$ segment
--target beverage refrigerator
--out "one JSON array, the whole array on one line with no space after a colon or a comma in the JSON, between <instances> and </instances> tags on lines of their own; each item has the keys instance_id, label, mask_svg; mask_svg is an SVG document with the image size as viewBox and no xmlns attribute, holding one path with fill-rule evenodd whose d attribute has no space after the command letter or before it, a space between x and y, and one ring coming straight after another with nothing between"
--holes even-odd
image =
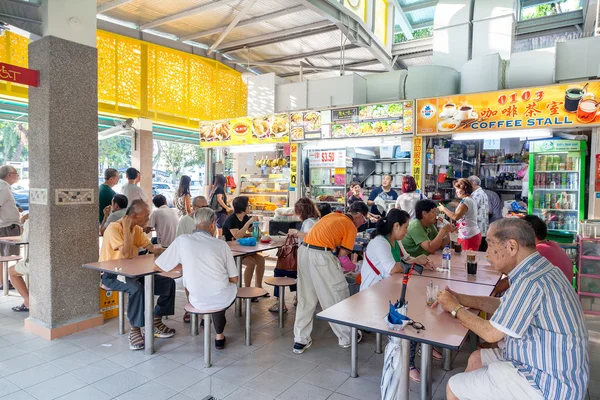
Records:
<instances>
[{"instance_id":1,"label":"beverage refrigerator","mask_svg":"<svg viewBox=\"0 0 600 400\"><path fill-rule=\"evenodd\" d=\"M584 219L585 171L586 141L564 140L541 140L530 142L529 171L529 190L528 213L537 215L545 221L548 227L549 237L560 241L560 238L571 238L578 232L578 222Z\"/></svg>"}]
</instances>

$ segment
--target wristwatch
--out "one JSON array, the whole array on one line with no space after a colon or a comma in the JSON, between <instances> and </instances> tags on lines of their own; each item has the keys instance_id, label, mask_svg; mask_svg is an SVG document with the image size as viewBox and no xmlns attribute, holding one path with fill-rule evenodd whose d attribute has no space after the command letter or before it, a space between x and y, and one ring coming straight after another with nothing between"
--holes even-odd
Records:
<instances>
[{"instance_id":1,"label":"wristwatch","mask_svg":"<svg viewBox=\"0 0 600 400\"><path fill-rule=\"evenodd\" d=\"M455 318L457 318L457 312L462 308L464 308L464 306L459 304L456 308L451 311L451 315Z\"/></svg>"}]
</instances>

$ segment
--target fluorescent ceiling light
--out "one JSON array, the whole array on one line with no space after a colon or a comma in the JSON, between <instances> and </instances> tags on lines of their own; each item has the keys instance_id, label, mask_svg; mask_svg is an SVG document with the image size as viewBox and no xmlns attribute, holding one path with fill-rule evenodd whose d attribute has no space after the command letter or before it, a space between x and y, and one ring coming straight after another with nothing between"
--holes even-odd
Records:
<instances>
[{"instance_id":1,"label":"fluorescent ceiling light","mask_svg":"<svg viewBox=\"0 0 600 400\"><path fill-rule=\"evenodd\" d=\"M233 146L230 148L230 152L236 154L242 153L263 152L276 151L276 146L277 145L274 144L270 145L261 145L239 146Z\"/></svg>"},{"instance_id":2,"label":"fluorescent ceiling light","mask_svg":"<svg viewBox=\"0 0 600 400\"><path fill-rule=\"evenodd\" d=\"M518 138L524 140L538 138L545 138L552 137L553 135L551 130L543 129L539 129L535 130L522 130L506 132L495 132L487 133L481 132L483 136L472 133L460 133L452 134L452 139L459 141L463 140L465 141L480 140L485 139L490 140L495 139Z\"/></svg>"},{"instance_id":3,"label":"fluorescent ceiling light","mask_svg":"<svg viewBox=\"0 0 600 400\"><path fill-rule=\"evenodd\" d=\"M138 25L134 23L121 20L114 18L112 18L106 15L102 14L97 14L97 19L103 20L108 22L127 27L134 29L138 29Z\"/></svg>"}]
</instances>

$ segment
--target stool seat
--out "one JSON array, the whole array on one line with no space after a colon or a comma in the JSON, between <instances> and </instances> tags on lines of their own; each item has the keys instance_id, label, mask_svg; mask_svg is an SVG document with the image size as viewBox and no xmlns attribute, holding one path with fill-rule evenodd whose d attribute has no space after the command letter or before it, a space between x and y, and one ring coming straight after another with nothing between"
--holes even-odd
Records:
<instances>
[{"instance_id":1,"label":"stool seat","mask_svg":"<svg viewBox=\"0 0 600 400\"><path fill-rule=\"evenodd\" d=\"M264 280L264 283L268 284L268 285L281 287L284 286L292 286L297 284L297 280L292 278L282 277L272 277Z\"/></svg>"},{"instance_id":2,"label":"stool seat","mask_svg":"<svg viewBox=\"0 0 600 400\"><path fill-rule=\"evenodd\" d=\"M0 262L5 262L18 261L22 259L22 257L20 256L15 255L11 255L9 256L0 256Z\"/></svg>"},{"instance_id":3,"label":"stool seat","mask_svg":"<svg viewBox=\"0 0 600 400\"><path fill-rule=\"evenodd\" d=\"M185 311L186 311L193 314L203 314L203 315L216 313L222 311L222 309L210 310L204 310L196 309L191 303L187 303L184 307Z\"/></svg>"},{"instance_id":4,"label":"stool seat","mask_svg":"<svg viewBox=\"0 0 600 400\"><path fill-rule=\"evenodd\" d=\"M239 287L237 293L237 298L247 299L248 298L257 298L265 296L268 292L266 290L262 288L250 287Z\"/></svg>"}]
</instances>

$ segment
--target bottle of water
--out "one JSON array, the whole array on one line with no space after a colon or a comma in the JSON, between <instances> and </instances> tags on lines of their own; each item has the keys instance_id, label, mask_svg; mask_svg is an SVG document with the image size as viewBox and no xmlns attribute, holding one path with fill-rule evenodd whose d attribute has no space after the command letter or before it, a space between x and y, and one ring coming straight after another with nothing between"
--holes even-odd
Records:
<instances>
[{"instance_id":1,"label":"bottle of water","mask_svg":"<svg viewBox=\"0 0 600 400\"><path fill-rule=\"evenodd\" d=\"M451 268L451 251L449 246L447 244L444 249L442 255L442 268L448 270L452 269Z\"/></svg>"},{"instance_id":2,"label":"bottle of water","mask_svg":"<svg viewBox=\"0 0 600 400\"><path fill-rule=\"evenodd\" d=\"M252 237L254 237L257 241L258 242L260 240L261 236L261 232L259 226L259 222L253 222Z\"/></svg>"}]
</instances>

